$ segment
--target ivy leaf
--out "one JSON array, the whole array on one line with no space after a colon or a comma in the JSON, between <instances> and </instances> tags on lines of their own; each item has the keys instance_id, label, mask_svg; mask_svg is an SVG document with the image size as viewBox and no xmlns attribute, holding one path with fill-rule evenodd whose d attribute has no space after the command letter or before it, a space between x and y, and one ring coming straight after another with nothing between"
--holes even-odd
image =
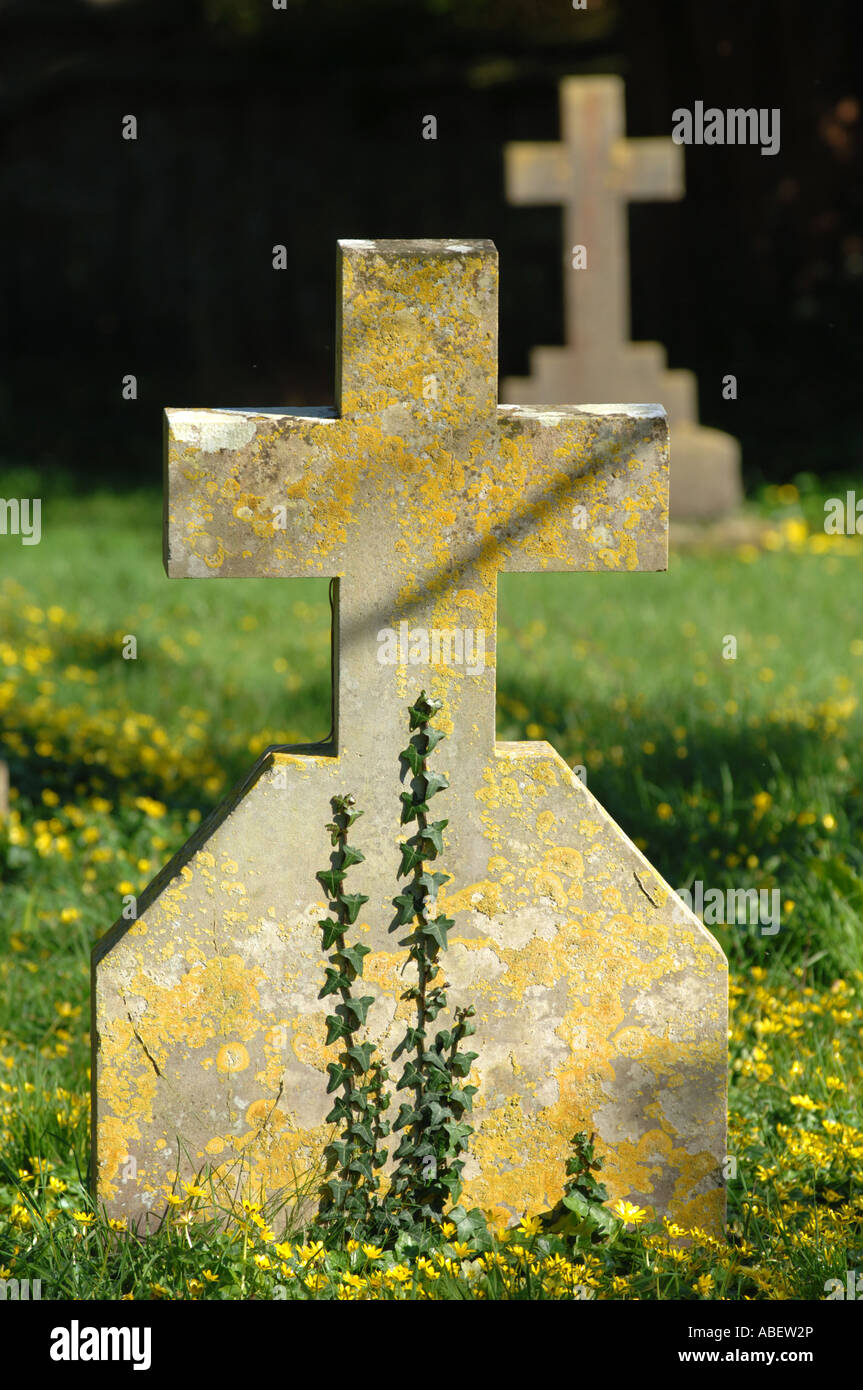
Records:
<instances>
[{"instance_id":1,"label":"ivy leaf","mask_svg":"<svg viewBox=\"0 0 863 1390\"><path fill-rule=\"evenodd\" d=\"M343 895L338 899L346 912L346 920L349 925L355 922L359 911L362 906L369 901L368 895L358 894L350 894L348 895Z\"/></svg>"},{"instance_id":2,"label":"ivy leaf","mask_svg":"<svg viewBox=\"0 0 863 1390\"><path fill-rule=\"evenodd\" d=\"M436 772L432 773L427 773L423 776L426 784L424 795L426 801L439 792L449 787L448 778L444 775Z\"/></svg>"},{"instance_id":3,"label":"ivy leaf","mask_svg":"<svg viewBox=\"0 0 863 1390\"><path fill-rule=\"evenodd\" d=\"M349 1133L353 1136L362 1140L363 1144L370 1148L374 1146L374 1139L370 1127L364 1123L354 1123L349 1126Z\"/></svg>"},{"instance_id":4,"label":"ivy leaf","mask_svg":"<svg viewBox=\"0 0 863 1390\"><path fill-rule=\"evenodd\" d=\"M445 1074L448 1071L446 1059L434 1050L431 1049L424 1054L424 1060L426 1066L434 1069Z\"/></svg>"},{"instance_id":5,"label":"ivy leaf","mask_svg":"<svg viewBox=\"0 0 863 1390\"><path fill-rule=\"evenodd\" d=\"M400 752L399 757L407 762L415 776L419 775L422 772L424 757L413 743L409 743L407 747Z\"/></svg>"},{"instance_id":6,"label":"ivy leaf","mask_svg":"<svg viewBox=\"0 0 863 1390\"><path fill-rule=\"evenodd\" d=\"M413 892L408 892L396 896L392 901L397 910L397 925L404 925L410 922L415 914L416 908L415 898Z\"/></svg>"},{"instance_id":7,"label":"ivy leaf","mask_svg":"<svg viewBox=\"0 0 863 1390\"><path fill-rule=\"evenodd\" d=\"M345 961L354 970L356 977L361 977L363 972L363 958L370 953L370 948L360 944L357 944L352 946L340 948L339 955L339 959Z\"/></svg>"},{"instance_id":8,"label":"ivy leaf","mask_svg":"<svg viewBox=\"0 0 863 1390\"><path fill-rule=\"evenodd\" d=\"M434 749L446 736L444 732L438 729L430 728L425 729L425 736L427 740L427 745L425 754L426 758Z\"/></svg>"},{"instance_id":9,"label":"ivy leaf","mask_svg":"<svg viewBox=\"0 0 863 1390\"><path fill-rule=\"evenodd\" d=\"M322 998L337 991L337 990L349 987L351 981L338 970L330 967L325 967L326 978L326 982L321 991L319 997Z\"/></svg>"},{"instance_id":10,"label":"ivy leaf","mask_svg":"<svg viewBox=\"0 0 863 1390\"><path fill-rule=\"evenodd\" d=\"M468 1053L457 1053L450 1059L450 1066L453 1074L461 1077L465 1077L469 1074L472 1063L479 1055L473 1051Z\"/></svg>"},{"instance_id":11,"label":"ivy leaf","mask_svg":"<svg viewBox=\"0 0 863 1390\"><path fill-rule=\"evenodd\" d=\"M351 1046L346 1049L346 1055L359 1066L364 1074L369 1068L370 1063L374 1050L374 1043L370 1041L366 1041L360 1044L356 1044Z\"/></svg>"},{"instance_id":12,"label":"ivy leaf","mask_svg":"<svg viewBox=\"0 0 863 1390\"><path fill-rule=\"evenodd\" d=\"M343 1095L337 1098L333 1107L325 1119L325 1123L330 1124L335 1124L341 1121L351 1122L352 1114L349 1102Z\"/></svg>"},{"instance_id":13,"label":"ivy leaf","mask_svg":"<svg viewBox=\"0 0 863 1390\"><path fill-rule=\"evenodd\" d=\"M400 799L402 803L401 824L405 824L415 819L419 812L427 812L428 808L425 802L416 800L411 792L405 791L400 794Z\"/></svg>"},{"instance_id":14,"label":"ivy leaf","mask_svg":"<svg viewBox=\"0 0 863 1390\"><path fill-rule=\"evenodd\" d=\"M326 1185L329 1189L332 1195L332 1203L337 1209L341 1209L344 1205L345 1200L349 1191L349 1185L341 1179L337 1178L332 1178L327 1181Z\"/></svg>"},{"instance_id":15,"label":"ivy leaf","mask_svg":"<svg viewBox=\"0 0 863 1390\"><path fill-rule=\"evenodd\" d=\"M428 841L434 848L437 854L442 853L443 849L443 842L442 833L444 829L448 824L448 820L442 820L429 824L422 832L422 837L423 841Z\"/></svg>"},{"instance_id":16,"label":"ivy leaf","mask_svg":"<svg viewBox=\"0 0 863 1390\"><path fill-rule=\"evenodd\" d=\"M327 1087L328 1094L338 1089L338 1088L350 1074L348 1070L339 1063L332 1062L327 1064L327 1070L330 1075L330 1080Z\"/></svg>"},{"instance_id":17,"label":"ivy leaf","mask_svg":"<svg viewBox=\"0 0 863 1390\"><path fill-rule=\"evenodd\" d=\"M402 1103L399 1109L398 1115L394 1121L392 1127L394 1131L403 1128L407 1126L416 1124L419 1119L418 1113L409 1103Z\"/></svg>"},{"instance_id":18,"label":"ivy leaf","mask_svg":"<svg viewBox=\"0 0 863 1390\"><path fill-rule=\"evenodd\" d=\"M421 927L422 936L433 939L441 949L447 950L447 932L454 924L454 920L440 915Z\"/></svg>"},{"instance_id":19,"label":"ivy leaf","mask_svg":"<svg viewBox=\"0 0 863 1390\"><path fill-rule=\"evenodd\" d=\"M350 1173L356 1173L366 1177L370 1182L373 1176L372 1163L372 1155L369 1153L357 1153L346 1170Z\"/></svg>"},{"instance_id":20,"label":"ivy leaf","mask_svg":"<svg viewBox=\"0 0 863 1390\"><path fill-rule=\"evenodd\" d=\"M437 1127L453 1118L451 1110L447 1107L434 1100L428 1101L428 1118L430 1126Z\"/></svg>"},{"instance_id":21,"label":"ivy leaf","mask_svg":"<svg viewBox=\"0 0 863 1390\"><path fill-rule=\"evenodd\" d=\"M344 1167L347 1160L348 1149L349 1147L347 1140L333 1140L327 1147L329 1151L334 1157L340 1167Z\"/></svg>"},{"instance_id":22,"label":"ivy leaf","mask_svg":"<svg viewBox=\"0 0 863 1390\"><path fill-rule=\"evenodd\" d=\"M421 727L427 723L431 717L441 709L443 703L440 699L427 697L423 689L415 705L409 707L410 726L411 730Z\"/></svg>"},{"instance_id":23,"label":"ivy leaf","mask_svg":"<svg viewBox=\"0 0 863 1390\"><path fill-rule=\"evenodd\" d=\"M397 875L400 877L411 871L416 865L422 862L423 856L421 849L406 842L401 842L400 847L402 854L402 861Z\"/></svg>"},{"instance_id":24,"label":"ivy leaf","mask_svg":"<svg viewBox=\"0 0 863 1390\"><path fill-rule=\"evenodd\" d=\"M351 1031L350 1025L342 1018L334 1015L327 1015L326 1020L327 1030L326 1045L330 1045L340 1038L348 1036Z\"/></svg>"},{"instance_id":25,"label":"ivy leaf","mask_svg":"<svg viewBox=\"0 0 863 1390\"><path fill-rule=\"evenodd\" d=\"M350 845L345 844L342 851L341 869L346 870L350 867L365 860L364 854Z\"/></svg>"},{"instance_id":26,"label":"ivy leaf","mask_svg":"<svg viewBox=\"0 0 863 1390\"><path fill-rule=\"evenodd\" d=\"M375 1001L373 996L364 996L360 998L351 998L345 1001L344 1008L353 1015L356 1020L356 1027L365 1023L367 1014L370 1007Z\"/></svg>"},{"instance_id":27,"label":"ivy leaf","mask_svg":"<svg viewBox=\"0 0 863 1390\"><path fill-rule=\"evenodd\" d=\"M323 950L327 951L336 943L343 932L343 925L334 919L318 919L318 926L323 930Z\"/></svg>"},{"instance_id":28,"label":"ivy leaf","mask_svg":"<svg viewBox=\"0 0 863 1390\"><path fill-rule=\"evenodd\" d=\"M440 888L451 879L451 875L439 872L425 872L417 878L417 886L424 888L429 898L435 899Z\"/></svg>"},{"instance_id":29,"label":"ivy leaf","mask_svg":"<svg viewBox=\"0 0 863 1390\"><path fill-rule=\"evenodd\" d=\"M330 869L325 871L317 871L316 877L328 893L330 898L334 900L338 896L339 887L346 875L344 870L340 869Z\"/></svg>"}]
</instances>

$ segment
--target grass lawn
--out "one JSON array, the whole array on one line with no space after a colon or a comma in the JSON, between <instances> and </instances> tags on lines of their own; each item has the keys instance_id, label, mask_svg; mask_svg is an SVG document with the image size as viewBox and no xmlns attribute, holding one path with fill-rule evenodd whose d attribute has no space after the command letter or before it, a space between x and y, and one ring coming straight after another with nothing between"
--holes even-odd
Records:
<instances>
[{"instance_id":1,"label":"grass lawn","mask_svg":"<svg viewBox=\"0 0 863 1390\"><path fill-rule=\"evenodd\" d=\"M506 576L499 587L498 734L502 739L549 738L672 886L778 890L782 925L774 936L746 924L715 928L732 966L731 1119L728 1244L695 1231L685 1251L667 1228L642 1214L588 1250L552 1242L528 1225L481 1250L455 1228L428 1254L411 1261L365 1248L331 1252L297 1237L276 1243L265 1212L250 1211L231 1234L200 1230L189 1236L204 1194L187 1193L159 1234L141 1245L94 1214L88 1192L88 958L93 941L119 916L122 894L140 890L268 744L319 740L329 728L329 606L325 582L166 580L161 567L160 500L155 494L47 499L38 547L0 537L0 747L10 767L14 798L0 833L0 1276L43 1280L43 1297L385 1297L824 1298L826 1280L863 1266L863 1129L860 1033L863 970L863 807L860 752L863 724L857 693L863 673L863 539L825 537L814 511L808 524L793 487L768 499L775 514L763 546L673 553L668 574ZM128 635L137 639L137 660L120 656Z\"/></svg>"}]
</instances>

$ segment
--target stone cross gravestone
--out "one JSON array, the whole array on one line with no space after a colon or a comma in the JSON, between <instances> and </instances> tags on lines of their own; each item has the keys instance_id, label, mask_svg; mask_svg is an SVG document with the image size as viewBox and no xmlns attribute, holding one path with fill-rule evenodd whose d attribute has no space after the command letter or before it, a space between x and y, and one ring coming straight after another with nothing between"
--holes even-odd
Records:
<instances>
[{"instance_id":1,"label":"stone cross gravestone","mask_svg":"<svg viewBox=\"0 0 863 1390\"><path fill-rule=\"evenodd\" d=\"M666 561L668 467L665 418L659 406L531 408L497 405L497 254L488 241L342 241L338 253L337 409L166 411L165 563L169 576L330 576L334 581L333 734L323 745L271 749L147 889L136 921L117 923L94 951L93 1088L96 1191L110 1213L136 1222L162 1211L173 1183L204 1170L228 1201L250 1192L279 1200L316 1167L329 1136L326 1067L340 1049L325 1044L324 963L318 921L328 909L315 873L330 864L330 797L351 793L365 813L350 837L367 858L351 872L350 890L368 895L354 937L370 947L362 983L376 994L367 1031L388 1059L407 1018L404 929L394 932L402 765L408 706L423 689L445 702L436 722L448 735L434 759L451 784L434 805L449 822L441 868L452 875L438 902L456 921L443 962L451 1006L476 1005L475 1117L464 1198L506 1221L550 1207L561 1197L571 1135L595 1129L612 1193L716 1230L724 1212L727 963L717 945L549 744L495 742L496 583L500 571L664 569Z\"/></svg>"},{"instance_id":2,"label":"stone cross gravestone","mask_svg":"<svg viewBox=\"0 0 863 1390\"><path fill-rule=\"evenodd\" d=\"M681 198L684 191L684 151L669 138L625 139L624 83L616 76L565 79L561 85L562 144L513 142L505 150L506 195L513 204L563 204L565 347L539 347L530 353L531 376L504 380L501 391L505 399L525 403L602 401L611 389L620 400L662 400L668 413L674 462L670 503L672 520L710 519L735 509L742 500L739 444L730 434L698 425L696 381L691 371L667 370L665 350L657 343L630 343L627 201ZM586 268L572 268L573 247L585 247Z\"/></svg>"}]
</instances>

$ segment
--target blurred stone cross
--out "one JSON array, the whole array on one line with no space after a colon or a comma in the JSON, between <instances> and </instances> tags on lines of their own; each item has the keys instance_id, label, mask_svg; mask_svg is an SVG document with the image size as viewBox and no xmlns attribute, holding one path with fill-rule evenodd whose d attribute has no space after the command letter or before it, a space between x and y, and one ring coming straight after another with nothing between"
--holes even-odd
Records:
<instances>
[{"instance_id":1,"label":"blurred stone cross","mask_svg":"<svg viewBox=\"0 0 863 1390\"><path fill-rule=\"evenodd\" d=\"M531 352L531 377L506 379L501 388L505 399L527 403L603 399L610 389L623 400L662 400L669 414L675 467L671 495L671 519L706 519L734 509L742 499L739 446L730 435L698 425L695 376L686 370L667 371L665 350L657 343L630 343L627 202L682 198L684 191L684 151L670 137L626 139L624 85L618 76L565 78L560 89L563 143L514 142L505 148L506 197L513 204L563 204L564 347L540 347Z\"/></svg>"},{"instance_id":2,"label":"blurred stone cross","mask_svg":"<svg viewBox=\"0 0 863 1390\"><path fill-rule=\"evenodd\" d=\"M666 567L668 465L664 414L658 405L531 408L497 405L497 254L490 241L340 241L336 409L166 411L165 564L170 577L328 576L334 584L333 735L322 745L271 749L142 895L137 921L117 923L94 951L94 1145L97 1194L111 1214L144 1225L161 1214L172 1185L205 1171L227 1203L249 1194L287 1202L313 1171L329 1137L326 1065L339 1051L325 1045L322 954L317 920L327 909L315 872L329 863L330 797L351 792L365 813L354 838L366 857L351 885L369 898L355 930L370 948L363 979L376 994L368 1032L388 1058L402 1031L405 951L391 932L400 836L400 750L406 742L407 708L422 688L445 703L436 724L447 732L436 768L449 776L443 910L457 919L444 960L451 1005L477 1005L475 1126L463 1199L509 1221L554 1205L563 1190L570 1137L594 1129L612 1194L717 1230L724 1212L726 964L716 944L548 742L495 742L496 585L501 571L655 571Z\"/></svg>"}]
</instances>

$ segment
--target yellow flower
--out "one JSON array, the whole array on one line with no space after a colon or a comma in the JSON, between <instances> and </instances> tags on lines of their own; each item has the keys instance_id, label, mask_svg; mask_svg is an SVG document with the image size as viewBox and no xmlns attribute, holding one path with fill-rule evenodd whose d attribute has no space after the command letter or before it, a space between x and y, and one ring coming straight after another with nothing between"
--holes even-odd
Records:
<instances>
[{"instance_id":1,"label":"yellow flower","mask_svg":"<svg viewBox=\"0 0 863 1390\"><path fill-rule=\"evenodd\" d=\"M64 907L60 913L60 919L61 923L66 924L76 921L80 918L80 912L77 908L71 907Z\"/></svg>"},{"instance_id":2,"label":"yellow flower","mask_svg":"<svg viewBox=\"0 0 863 1390\"><path fill-rule=\"evenodd\" d=\"M198 1280L193 1278L188 1280L187 1285L188 1291L194 1296L195 1296L204 1290L204 1285Z\"/></svg>"},{"instance_id":3,"label":"yellow flower","mask_svg":"<svg viewBox=\"0 0 863 1390\"><path fill-rule=\"evenodd\" d=\"M695 1283L695 1289L702 1298L706 1298L715 1286L713 1276L707 1273L698 1278Z\"/></svg>"},{"instance_id":4,"label":"yellow flower","mask_svg":"<svg viewBox=\"0 0 863 1390\"><path fill-rule=\"evenodd\" d=\"M621 1199L613 1205L612 1210L625 1224L637 1225L648 1219L649 1213L641 1207Z\"/></svg>"},{"instance_id":5,"label":"yellow flower","mask_svg":"<svg viewBox=\"0 0 863 1390\"><path fill-rule=\"evenodd\" d=\"M368 1259L373 1260L380 1258L383 1252L382 1248L371 1244L363 1243L361 1248L364 1254ZM453 1233L456 1227L452 1227Z\"/></svg>"},{"instance_id":6,"label":"yellow flower","mask_svg":"<svg viewBox=\"0 0 863 1390\"><path fill-rule=\"evenodd\" d=\"M108 1224L111 1229L118 1232L125 1232L127 1229L126 1223L122 1220L117 1218L110 1218Z\"/></svg>"},{"instance_id":7,"label":"yellow flower","mask_svg":"<svg viewBox=\"0 0 863 1390\"><path fill-rule=\"evenodd\" d=\"M655 810L658 818L663 821L667 821L671 819L674 813L671 804L664 802L660 802Z\"/></svg>"},{"instance_id":8,"label":"yellow flower","mask_svg":"<svg viewBox=\"0 0 863 1390\"><path fill-rule=\"evenodd\" d=\"M73 1219L84 1226L88 1226L94 1223L95 1217L93 1214L82 1211L73 1212Z\"/></svg>"},{"instance_id":9,"label":"yellow flower","mask_svg":"<svg viewBox=\"0 0 863 1390\"><path fill-rule=\"evenodd\" d=\"M795 1106L810 1111L815 1111L823 1107L811 1099L808 1095L801 1094L799 1095L793 1095L789 1097L790 1103Z\"/></svg>"},{"instance_id":10,"label":"yellow flower","mask_svg":"<svg viewBox=\"0 0 863 1390\"><path fill-rule=\"evenodd\" d=\"M539 1234L542 1229L542 1222L538 1216L528 1218L524 1216L521 1221L518 1229L526 1236L531 1238Z\"/></svg>"},{"instance_id":11,"label":"yellow flower","mask_svg":"<svg viewBox=\"0 0 863 1390\"><path fill-rule=\"evenodd\" d=\"M203 1278L208 1282L218 1282L218 1277L211 1269L207 1268L202 1271Z\"/></svg>"}]
</instances>

